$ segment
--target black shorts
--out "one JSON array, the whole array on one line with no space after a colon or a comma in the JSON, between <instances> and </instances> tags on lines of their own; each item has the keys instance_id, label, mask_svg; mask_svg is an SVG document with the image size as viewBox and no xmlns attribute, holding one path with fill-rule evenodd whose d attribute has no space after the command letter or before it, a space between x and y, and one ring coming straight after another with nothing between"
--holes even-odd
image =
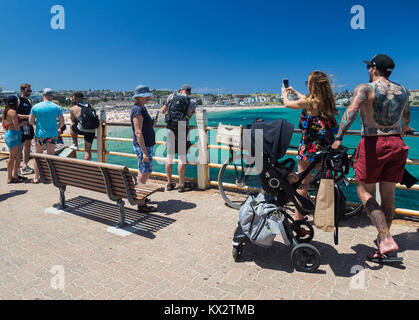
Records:
<instances>
[{"instance_id":1,"label":"black shorts","mask_svg":"<svg viewBox=\"0 0 419 320\"><path fill-rule=\"evenodd\" d=\"M21 130L22 130L22 137L21 142L23 143L28 140L32 140L34 137L35 136L34 131L34 127L32 125L28 125L29 127L29 134L27 135L26 136L23 132L23 126Z\"/></svg>"},{"instance_id":2,"label":"black shorts","mask_svg":"<svg viewBox=\"0 0 419 320\"><path fill-rule=\"evenodd\" d=\"M95 137L95 133L85 132L80 131L77 127L77 123L71 126L72 130L79 135L85 136L84 137L84 139L86 142L93 143L93 141Z\"/></svg>"},{"instance_id":3,"label":"black shorts","mask_svg":"<svg viewBox=\"0 0 419 320\"><path fill-rule=\"evenodd\" d=\"M181 146L183 149L185 145L186 146L185 155L189 152L188 151L192 144L191 143L188 139L188 135L190 130L187 127L185 135L181 138L179 137L179 133L177 128L175 129L167 128L167 130L171 130L174 134L175 140L175 145L173 146L169 138L170 138L169 134L168 132L167 139L167 143L166 145L168 154L179 154L179 149L183 154L183 150L179 148L179 142L181 142Z\"/></svg>"}]
</instances>

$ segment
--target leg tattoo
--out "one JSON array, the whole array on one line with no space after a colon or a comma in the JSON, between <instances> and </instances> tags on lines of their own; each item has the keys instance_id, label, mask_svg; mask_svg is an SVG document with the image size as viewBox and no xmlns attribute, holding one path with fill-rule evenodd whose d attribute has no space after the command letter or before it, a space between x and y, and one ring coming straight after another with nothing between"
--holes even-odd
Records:
<instances>
[{"instance_id":1,"label":"leg tattoo","mask_svg":"<svg viewBox=\"0 0 419 320\"><path fill-rule=\"evenodd\" d=\"M390 229L393 220L395 215L395 208L393 207L383 207L383 211L386 218L386 222L389 229Z\"/></svg>"},{"instance_id":2,"label":"leg tattoo","mask_svg":"<svg viewBox=\"0 0 419 320\"><path fill-rule=\"evenodd\" d=\"M382 240L386 238L391 236L388 227L385 214L384 214L383 210L373 197L371 197L365 202L363 204L371 220L376 227L379 233L378 238L380 240Z\"/></svg>"}]
</instances>

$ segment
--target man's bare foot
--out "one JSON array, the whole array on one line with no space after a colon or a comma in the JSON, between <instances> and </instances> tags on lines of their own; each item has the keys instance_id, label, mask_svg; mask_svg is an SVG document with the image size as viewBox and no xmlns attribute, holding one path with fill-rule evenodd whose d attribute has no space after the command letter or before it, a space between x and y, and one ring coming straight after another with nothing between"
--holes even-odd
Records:
<instances>
[{"instance_id":1,"label":"man's bare foot","mask_svg":"<svg viewBox=\"0 0 419 320\"><path fill-rule=\"evenodd\" d=\"M399 248L397 244L394 240L392 236L390 236L383 239L381 240L378 245L378 248L381 254L386 254L390 252L394 252L399 250Z\"/></svg>"}]
</instances>

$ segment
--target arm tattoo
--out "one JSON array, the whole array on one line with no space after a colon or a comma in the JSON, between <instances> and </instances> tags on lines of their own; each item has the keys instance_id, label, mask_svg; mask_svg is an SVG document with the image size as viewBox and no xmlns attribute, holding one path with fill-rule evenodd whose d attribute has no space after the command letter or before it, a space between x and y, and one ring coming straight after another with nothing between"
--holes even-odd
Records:
<instances>
[{"instance_id":1,"label":"arm tattoo","mask_svg":"<svg viewBox=\"0 0 419 320\"><path fill-rule=\"evenodd\" d=\"M336 139L341 140L346 132L351 126L355 120L359 111L361 107L366 101L368 97L369 91L369 86L364 84L357 87L354 92L354 96L351 105L347 109L345 113L342 118L338 133L336 136Z\"/></svg>"}]
</instances>

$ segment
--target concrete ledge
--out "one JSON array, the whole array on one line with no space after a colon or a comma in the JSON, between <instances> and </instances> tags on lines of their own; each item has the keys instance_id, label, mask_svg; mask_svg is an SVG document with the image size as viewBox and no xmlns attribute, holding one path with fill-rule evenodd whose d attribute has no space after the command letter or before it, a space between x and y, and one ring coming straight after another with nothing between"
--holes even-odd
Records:
<instances>
[{"instance_id":1,"label":"concrete ledge","mask_svg":"<svg viewBox=\"0 0 419 320\"><path fill-rule=\"evenodd\" d=\"M122 228L113 227L109 227L107 228L107 232L109 232L115 235L123 237L126 237L139 231L135 228L130 226L126 226Z\"/></svg>"}]
</instances>

